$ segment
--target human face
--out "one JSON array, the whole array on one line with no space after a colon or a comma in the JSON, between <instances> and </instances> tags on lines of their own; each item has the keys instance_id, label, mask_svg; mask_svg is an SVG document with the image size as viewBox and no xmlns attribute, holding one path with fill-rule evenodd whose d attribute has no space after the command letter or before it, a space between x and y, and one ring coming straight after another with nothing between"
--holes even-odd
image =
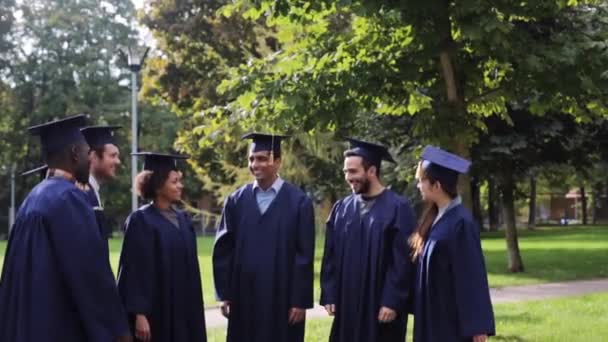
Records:
<instances>
[{"instance_id":1,"label":"human face","mask_svg":"<svg viewBox=\"0 0 608 342\"><path fill-rule=\"evenodd\" d=\"M356 194L365 194L369 192L371 184L370 179L369 181L371 167L366 171L363 164L363 158L358 156L350 156L345 158L344 163L344 168L343 170L346 182L350 185L352 192Z\"/></svg>"},{"instance_id":2,"label":"human face","mask_svg":"<svg viewBox=\"0 0 608 342\"><path fill-rule=\"evenodd\" d=\"M436 202L437 194L441 191L439 182L431 183L429 179L426 177L421 164L419 164L416 173L417 187L422 197L423 201L432 202Z\"/></svg>"},{"instance_id":3,"label":"human face","mask_svg":"<svg viewBox=\"0 0 608 342\"><path fill-rule=\"evenodd\" d=\"M260 151L256 152L250 151L248 157L249 165L249 169L251 173L255 178L259 182L268 182L274 179L277 173L280 166L281 159L275 158L271 164L270 151Z\"/></svg>"},{"instance_id":4,"label":"human face","mask_svg":"<svg viewBox=\"0 0 608 342\"><path fill-rule=\"evenodd\" d=\"M77 181L81 183L86 184L89 180L89 174L90 162L88 156L89 146L85 143L80 143L73 146L72 153L72 157L74 164L74 176Z\"/></svg>"},{"instance_id":5,"label":"human face","mask_svg":"<svg viewBox=\"0 0 608 342\"><path fill-rule=\"evenodd\" d=\"M90 154L91 164L91 171L93 175L97 178L105 180L112 179L116 177L116 172L118 167L121 163L120 158L120 154L119 150L117 146L113 144L105 144L103 151L101 159L95 151L91 150Z\"/></svg>"},{"instance_id":6,"label":"human face","mask_svg":"<svg viewBox=\"0 0 608 342\"><path fill-rule=\"evenodd\" d=\"M171 203L173 203L181 201L183 188L182 179L182 173L178 171L170 171L166 180L162 187L157 191L157 196L162 198Z\"/></svg>"}]
</instances>

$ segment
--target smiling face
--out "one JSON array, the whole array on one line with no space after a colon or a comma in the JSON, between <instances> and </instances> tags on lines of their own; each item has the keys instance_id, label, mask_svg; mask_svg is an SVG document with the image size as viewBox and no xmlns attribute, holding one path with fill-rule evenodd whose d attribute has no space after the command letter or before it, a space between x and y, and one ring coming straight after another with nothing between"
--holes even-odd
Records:
<instances>
[{"instance_id":1,"label":"smiling face","mask_svg":"<svg viewBox=\"0 0 608 342\"><path fill-rule=\"evenodd\" d=\"M107 144L102 147L97 149L92 149L90 153L91 171L96 178L105 180L115 178L117 169L121 163L119 150L117 146L113 144Z\"/></svg>"},{"instance_id":2,"label":"smiling face","mask_svg":"<svg viewBox=\"0 0 608 342\"><path fill-rule=\"evenodd\" d=\"M250 151L248 157L249 169L251 173L255 178L259 182L267 182L273 180L277 174L281 164L281 159L276 157L271 161L271 153L268 151L260 151L256 152Z\"/></svg>"},{"instance_id":3,"label":"smiling face","mask_svg":"<svg viewBox=\"0 0 608 342\"><path fill-rule=\"evenodd\" d=\"M353 193L358 194L365 194L369 192L371 185L370 179L373 175L375 171L373 166L366 169L363 162L363 158L359 156L347 156L344 160L344 166L343 170L345 179L350 186Z\"/></svg>"},{"instance_id":4,"label":"smiling face","mask_svg":"<svg viewBox=\"0 0 608 342\"><path fill-rule=\"evenodd\" d=\"M179 202L182 197L183 186L182 181L182 176L181 172L172 170L168 174L167 178L163 184L157 191L157 196L172 203Z\"/></svg>"}]
</instances>

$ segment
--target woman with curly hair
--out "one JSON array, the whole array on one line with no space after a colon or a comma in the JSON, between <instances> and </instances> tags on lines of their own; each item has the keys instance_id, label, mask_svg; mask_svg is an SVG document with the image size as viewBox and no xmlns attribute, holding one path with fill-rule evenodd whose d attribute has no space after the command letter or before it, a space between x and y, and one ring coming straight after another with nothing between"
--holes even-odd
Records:
<instances>
[{"instance_id":1,"label":"woman with curly hair","mask_svg":"<svg viewBox=\"0 0 608 342\"><path fill-rule=\"evenodd\" d=\"M191 220L185 213L175 208L174 204L180 202L183 188L181 172L177 169L176 160L188 158L184 156L142 152L137 154L145 157L144 170L136 178L136 190L141 198L151 201L131 214L125 224L125 235L119 265L118 288L130 320L132 332L137 341L172 342L206 342L204 310L195 233Z\"/></svg>"}]
</instances>

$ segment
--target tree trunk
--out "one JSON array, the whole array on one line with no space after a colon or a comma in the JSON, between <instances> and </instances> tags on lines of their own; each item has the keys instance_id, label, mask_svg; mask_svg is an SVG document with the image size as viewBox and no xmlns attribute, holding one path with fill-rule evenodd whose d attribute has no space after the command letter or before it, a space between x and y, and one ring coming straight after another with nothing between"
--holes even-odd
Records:
<instances>
[{"instance_id":1,"label":"tree trunk","mask_svg":"<svg viewBox=\"0 0 608 342\"><path fill-rule=\"evenodd\" d=\"M587 210L587 198L584 185L580 187L581 194L581 198L582 216L582 223L583 225L587 225L588 223Z\"/></svg>"},{"instance_id":2,"label":"tree trunk","mask_svg":"<svg viewBox=\"0 0 608 342\"><path fill-rule=\"evenodd\" d=\"M450 108L450 115L466 116L467 112L461 80L458 79L454 61L455 57L455 44L452 32L452 27L450 15L450 3L445 1L445 7L434 20L442 42L439 52L439 68L445 84L446 96L447 104ZM464 158L469 159L471 155L470 150L469 142L463 138L467 133L463 127L460 135L455 135L451 142L454 147L454 152ZM464 206L470 209L473 208L470 183L468 173L459 177L458 187Z\"/></svg>"},{"instance_id":3,"label":"tree trunk","mask_svg":"<svg viewBox=\"0 0 608 342\"><path fill-rule=\"evenodd\" d=\"M461 196L463 205L468 209L473 210L473 200L471 192L471 177L467 174L460 174L458 182L458 189ZM470 159L470 148L461 142L457 142L455 148L455 152L463 158Z\"/></svg>"},{"instance_id":4,"label":"tree trunk","mask_svg":"<svg viewBox=\"0 0 608 342\"><path fill-rule=\"evenodd\" d=\"M596 183L593 190L593 198L592 219L592 224L596 225L598 221L599 209L601 206L601 196L603 185L602 183Z\"/></svg>"},{"instance_id":5,"label":"tree trunk","mask_svg":"<svg viewBox=\"0 0 608 342\"><path fill-rule=\"evenodd\" d=\"M497 208L499 207L498 203L500 198L497 196L496 185L493 179L488 179L488 208L489 230L492 231L497 231L499 224L498 212Z\"/></svg>"},{"instance_id":6,"label":"tree trunk","mask_svg":"<svg viewBox=\"0 0 608 342\"><path fill-rule=\"evenodd\" d=\"M537 194L536 189L537 191L536 179L533 175L530 178L530 183L529 206L528 229L533 230L536 226L536 208Z\"/></svg>"},{"instance_id":7,"label":"tree trunk","mask_svg":"<svg viewBox=\"0 0 608 342\"><path fill-rule=\"evenodd\" d=\"M503 183L501 187L503 210L505 221L505 232L508 256L508 268L510 272L515 273L524 272L524 267L519 248L518 241L518 234L516 226L516 222L514 200L514 192L515 184L512 177L512 174L507 173L503 175Z\"/></svg>"},{"instance_id":8,"label":"tree trunk","mask_svg":"<svg viewBox=\"0 0 608 342\"><path fill-rule=\"evenodd\" d=\"M483 213L481 205L480 187L476 177L471 177L471 181L470 185L471 189L472 205L472 211L474 219L476 220L479 226L480 230L484 230L484 222Z\"/></svg>"}]
</instances>

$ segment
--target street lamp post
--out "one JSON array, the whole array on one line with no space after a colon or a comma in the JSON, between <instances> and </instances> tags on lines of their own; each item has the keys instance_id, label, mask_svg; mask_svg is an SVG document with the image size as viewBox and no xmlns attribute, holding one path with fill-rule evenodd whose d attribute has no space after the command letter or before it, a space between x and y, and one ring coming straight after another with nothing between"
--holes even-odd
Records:
<instances>
[{"instance_id":1,"label":"street lamp post","mask_svg":"<svg viewBox=\"0 0 608 342\"><path fill-rule=\"evenodd\" d=\"M15 219L15 207L16 203L15 196L15 178L16 166L14 163L11 168L11 172L10 176L11 182L11 199L9 211L9 223L8 234L10 235Z\"/></svg>"},{"instance_id":2,"label":"street lamp post","mask_svg":"<svg viewBox=\"0 0 608 342\"><path fill-rule=\"evenodd\" d=\"M119 51L127 61L128 67L131 72L132 107L132 118L131 123L132 141L131 152L134 153L138 152L138 128L137 97L138 91L137 76L143 65L146 57L149 51L149 47L137 46L130 47L126 50L120 49ZM137 196L134 187L137 174L137 156L132 155L131 160L132 207L132 211L137 210L138 206Z\"/></svg>"}]
</instances>

